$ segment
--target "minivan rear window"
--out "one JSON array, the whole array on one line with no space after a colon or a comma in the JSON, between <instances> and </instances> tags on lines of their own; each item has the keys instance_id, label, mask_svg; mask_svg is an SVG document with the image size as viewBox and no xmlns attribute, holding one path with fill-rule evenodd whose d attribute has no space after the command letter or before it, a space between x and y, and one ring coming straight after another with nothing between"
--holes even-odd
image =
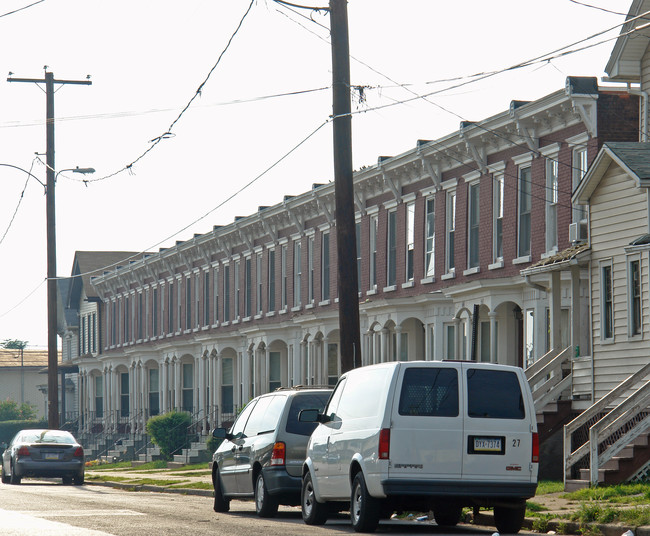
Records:
<instances>
[{"instance_id":1,"label":"minivan rear window","mask_svg":"<svg viewBox=\"0 0 650 536\"><path fill-rule=\"evenodd\" d=\"M399 415L418 416L453 417L459 415L458 386L457 370L451 368L411 367L405 370L399 401Z\"/></svg>"},{"instance_id":2,"label":"minivan rear window","mask_svg":"<svg viewBox=\"0 0 650 536\"><path fill-rule=\"evenodd\" d=\"M513 419L525 419L525 412L523 398L518 378L514 372L499 370L486 370L469 368L467 372L468 416L474 418Z\"/></svg>"},{"instance_id":3,"label":"minivan rear window","mask_svg":"<svg viewBox=\"0 0 650 536\"><path fill-rule=\"evenodd\" d=\"M292 399L286 426L286 432L306 436L310 436L316 427L318 423L302 422L298 420L299 412L304 409L317 409L322 413L331 393L329 392L321 392L319 393L306 393L294 396Z\"/></svg>"}]
</instances>

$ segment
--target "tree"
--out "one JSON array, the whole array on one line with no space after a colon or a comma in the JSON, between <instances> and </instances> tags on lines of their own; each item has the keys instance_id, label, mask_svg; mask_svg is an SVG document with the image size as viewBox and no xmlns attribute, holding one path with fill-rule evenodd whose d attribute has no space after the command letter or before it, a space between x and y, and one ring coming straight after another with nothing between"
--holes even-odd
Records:
<instances>
[{"instance_id":1,"label":"tree","mask_svg":"<svg viewBox=\"0 0 650 536\"><path fill-rule=\"evenodd\" d=\"M29 341L24 341L16 339L6 339L0 343L0 347L7 349L17 349L23 351L26 347Z\"/></svg>"},{"instance_id":2,"label":"tree","mask_svg":"<svg viewBox=\"0 0 650 536\"><path fill-rule=\"evenodd\" d=\"M36 416L36 412L34 407L26 403L20 405L12 400L8 399L0 402L0 421L21 420L33 420Z\"/></svg>"}]
</instances>

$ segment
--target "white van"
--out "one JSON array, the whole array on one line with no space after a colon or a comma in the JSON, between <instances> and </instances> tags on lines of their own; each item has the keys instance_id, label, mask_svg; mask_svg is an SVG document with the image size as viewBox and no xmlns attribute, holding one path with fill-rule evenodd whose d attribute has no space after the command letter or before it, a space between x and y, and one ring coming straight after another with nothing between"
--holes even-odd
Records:
<instances>
[{"instance_id":1,"label":"white van","mask_svg":"<svg viewBox=\"0 0 650 536\"><path fill-rule=\"evenodd\" d=\"M538 463L538 443L535 413L529 386L521 368L486 363L440 361L388 362L354 369L341 376L323 413L304 409L299 419L320 423L311 436L304 465L301 503L303 520L308 524L324 524L330 512L349 508L354 529L358 532L373 532L381 518L388 518L396 510L433 511L437 525L452 526L459 522L463 506L493 506L496 528L503 533L517 533L523 522L526 499L534 496L537 485Z\"/></svg>"}]
</instances>

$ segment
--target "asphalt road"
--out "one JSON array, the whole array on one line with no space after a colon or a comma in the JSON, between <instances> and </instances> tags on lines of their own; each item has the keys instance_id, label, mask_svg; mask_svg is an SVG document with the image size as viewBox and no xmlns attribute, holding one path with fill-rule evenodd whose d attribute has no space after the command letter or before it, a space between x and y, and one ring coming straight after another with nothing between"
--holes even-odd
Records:
<instances>
[{"instance_id":1,"label":"asphalt road","mask_svg":"<svg viewBox=\"0 0 650 536\"><path fill-rule=\"evenodd\" d=\"M59 481L45 481L24 479L20 486L0 484L0 533L4 536L69 536L94 535L99 536L176 535L273 536L284 536L314 534L354 534L347 515L342 514L321 527L306 526L302 521L299 508L281 507L277 517L273 519L260 519L255 515L253 503L248 501L231 501L231 513L217 514L212 509L212 499L208 497L149 492L133 492L91 485L79 487L62 485ZM380 523L377 533L394 535L443 534L463 535L476 534L491 536L495 529L464 526L444 531L431 523L392 521Z\"/></svg>"}]
</instances>

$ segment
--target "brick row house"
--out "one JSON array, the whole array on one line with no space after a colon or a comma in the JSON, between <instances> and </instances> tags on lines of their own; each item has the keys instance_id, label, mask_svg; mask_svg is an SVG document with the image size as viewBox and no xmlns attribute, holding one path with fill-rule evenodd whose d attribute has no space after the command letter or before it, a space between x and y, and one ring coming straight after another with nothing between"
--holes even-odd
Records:
<instances>
[{"instance_id":1,"label":"brick row house","mask_svg":"<svg viewBox=\"0 0 650 536\"><path fill-rule=\"evenodd\" d=\"M357 257L363 364L395 360L473 359L528 367L550 351L570 348L577 359L591 359L589 264L580 257L589 210L571 196L605 141L619 142L638 139L638 97L626 91L600 87L594 78L569 77L565 88L532 102L513 101L509 110L481 121L461 123L459 130L435 141L418 140L414 148L398 156L384 157L354 173L357 232ZM174 409L189 411L205 430L229 419L252 397L279 387L303 384L334 384L340 372L334 184L314 184L310 191L291 197L155 253L126 255L123 263L92 264L97 276L85 279L69 305L82 313L79 327L66 331L76 342L81 432L96 430L142 433L147 417ZM549 274L539 267L565 257L571 261L570 273Z\"/></svg>"}]
</instances>

